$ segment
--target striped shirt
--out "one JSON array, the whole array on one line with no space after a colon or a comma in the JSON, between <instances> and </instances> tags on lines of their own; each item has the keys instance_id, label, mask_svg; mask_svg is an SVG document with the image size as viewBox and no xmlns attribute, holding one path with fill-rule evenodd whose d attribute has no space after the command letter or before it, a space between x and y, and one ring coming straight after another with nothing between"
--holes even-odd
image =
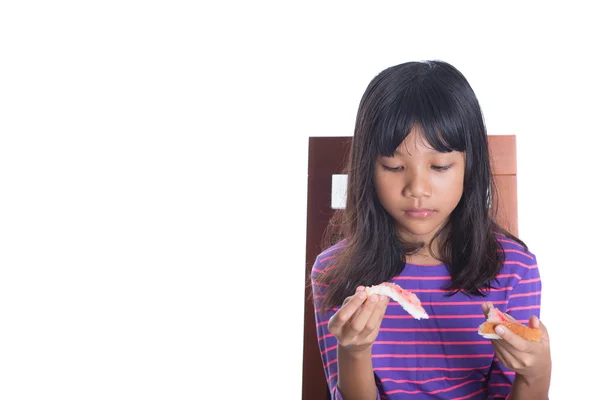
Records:
<instances>
[{"instance_id":1,"label":"striped shirt","mask_svg":"<svg viewBox=\"0 0 600 400\"><path fill-rule=\"evenodd\" d=\"M416 294L430 318L418 321L404 311L398 303L390 301L372 349L373 368L378 391L378 399L428 400L435 399L470 399L474 400L495 399L506 399L510 391L515 374L501 365L495 356L491 341L480 336L477 332L478 327L485 319L480 307L484 301L491 301L497 309L508 313L526 325L531 315L539 317L541 297L541 282L535 256L516 242L503 236L498 236L506 255L504 265L497 277L499 281L486 297L469 297L461 292L446 298L444 287L451 281L445 265L427 266L406 263L405 269L391 281ZM329 319L339 307L325 314L321 313L321 302L327 287L315 282L314 278L332 263L343 243L341 242L319 254L312 269L312 287L314 296L317 336L329 389L333 399L343 399L337 388L337 340L327 329Z\"/></svg>"}]
</instances>

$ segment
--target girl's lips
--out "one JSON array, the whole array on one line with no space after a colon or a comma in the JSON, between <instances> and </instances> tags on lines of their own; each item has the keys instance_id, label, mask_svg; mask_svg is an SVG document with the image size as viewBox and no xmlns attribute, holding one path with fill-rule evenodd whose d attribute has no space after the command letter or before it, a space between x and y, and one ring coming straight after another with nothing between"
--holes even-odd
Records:
<instances>
[{"instance_id":1,"label":"girl's lips","mask_svg":"<svg viewBox=\"0 0 600 400\"><path fill-rule=\"evenodd\" d=\"M435 211L434 210L426 209L411 209L409 210L405 210L404 212L408 217L417 218L425 218L429 217L435 213Z\"/></svg>"}]
</instances>

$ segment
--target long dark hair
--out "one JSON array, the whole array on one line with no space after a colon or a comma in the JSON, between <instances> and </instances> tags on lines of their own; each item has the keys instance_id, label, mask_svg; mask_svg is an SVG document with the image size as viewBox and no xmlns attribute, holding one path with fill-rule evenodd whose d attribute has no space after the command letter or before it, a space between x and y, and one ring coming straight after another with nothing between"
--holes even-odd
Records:
<instances>
[{"instance_id":1,"label":"long dark hair","mask_svg":"<svg viewBox=\"0 0 600 400\"><path fill-rule=\"evenodd\" d=\"M380 203L376 194L374 182L375 159L379 156L390 156L414 128L419 128L428 144L440 152L460 151L465 153L466 162L462 197L446 224L436 235L441 238L440 253L435 256L448 266L451 282L447 288L450 295L461 291L470 295L484 296L502 267L504 259L502 247L495 237L499 232L526 247L524 243L496 223L495 188L491 171L487 135L482 113L476 96L463 74L450 64L440 61L406 62L386 69L370 82L359 105L347 169L348 179L346 208L335 213L326 231L323 247L330 247L332 237L343 238L344 242L332 265L315 280L329 286L322 303L326 309L338 305L360 285L372 285L387 281L402 272L406 263L406 256L419 249L402 241L396 232L394 221Z\"/></svg>"}]
</instances>

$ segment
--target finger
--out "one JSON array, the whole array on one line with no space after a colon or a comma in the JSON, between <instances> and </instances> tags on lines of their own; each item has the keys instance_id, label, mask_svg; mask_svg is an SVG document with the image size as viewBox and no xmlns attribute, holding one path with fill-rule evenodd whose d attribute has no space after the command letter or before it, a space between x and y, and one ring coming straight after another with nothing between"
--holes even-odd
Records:
<instances>
[{"instance_id":1,"label":"finger","mask_svg":"<svg viewBox=\"0 0 600 400\"><path fill-rule=\"evenodd\" d=\"M389 302L389 297L380 295L379 300L376 305L371 315L367 321L364 328L363 332L362 337L367 337L373 333L378 331Z\"/></svg>"},{"instance_id":2,"label":"finger","mask_svg":"<svg viewBox=\"0 0 600 400\"><path fill-rule=\"evenodd\" d=\"M498 348L495 344L493 345L494 349L494 360L497 359L498 359L499 362L506 367L508 367L508 364L504 356L504 352L506 351L500 348ZM496 342L497 341L493 341L492 343Z\"/></svg>"},{"instance_id":3,"label":"finger","mask_svg":"<svg viewBox=\"0 0 600 400\"><path fill-rule=\"evenodd\" d=\"M364 305L354 316L349 322L344 325L343 330L344 335L351 337L355 336L361 333L365 328L367 322L372 314L379 299L379 295L371 295L369 299L365 301Z\"/></svg>"},{"instance_id":4,"label":"finger","mask_svg":"<svg viewBox=\"0 0 600 400\"><path fill-rule=\"evenodd\" d=\"M493 340L495 355L505 367L514 371L515 371L523 367L523 358L524 354L516 351L512 346L508 345L502 340Z\"/></svg>"},{"instance_id":5,"label":"finger","mask_svg":"<svg viewBox=\"0 0 600 400\"><path fill-rule=\"evenodd\" d=\"M535 329L540 329L541 331L541 338L545 340L545 341L549 341L548 333L546 328L542 322L541 322L537 316L533 315L532 315L529 320L529 327Z\"/></svg>"},{"instance_id":6,"label":"finger","mask_svg":"<svg viewBox=\"0 0 600 400\"><path fill-rule=\"evenodd\" d=\"M362 299L362 296L365 296L365 300L360 306L360 308L364 307L369 297L369 295L364 286L358 286L356 289L354 297L360 295ZM357 316L358 312L354 312L354 313L347 322L350 322Z\"/></svg>"},{"instance_id":7,"label":"finger","mask_svg":"<svg viewBox=\"0 0 600 400\"><path fill-rule=\"evenodd\" d=\"M516 359L509 353L502 349L495 349L495 356L501 364L505 367L509 369L514 370L516 363Z\"/></svg>"},{"instance_id":8,"label":"finger","mask_svg":"<svg viewBox=\"0 0 600 400\"><path fill-rule=\"evenodd\" d=\"M342 327L347 323L366 300L366 293L362 292L356 295L350 296L347 298L341 308L331 317L329 321L328 326L329 331L333 333L332 330L338 329Z\"/></svg>"},{"instance_id":9,"label":"finger","mask_svg":"<svg viewBox=\"0 0 600 400\"><path fill-rule=\"evenodd\" d=\"M377 322L377 327L379 327L387 309L390 299L389 297L382 295L381 296L376 309L378 321Z\"/></svg>"},{"instance_id":10,"label":"finger","mask_svg":"<svg viewBox=\"0 0 600 400\"><path fill-rule=\"evenodd\" d=\"M527 352L529 349L529 344L527 340L522 338L514 333L509 329L501 325L497 325L495 328L495 332L500 336L504 343L497 343L513 354L516 352Z\"/></svg>"},{"instance_id":11,"label":"finger","mask_svg":"<svg viewBox=\"0 0 600 400\"><path fill-rule=\"evenodd\" d=\"M482 310L486 318L488 318L489 312L490 310L494 308L493 303L488 301L489 302L486 302L482 303Z\"/></svg>"},{"instance_id":12,"label":"finger","mask_svg":"<svg viewBox=\"0 0 600 400\"><path fill-rule=\"evenodd\" d=\"M540 322L538 318L534 315L532 315L529 320L529 327L532 328L539 329L539 324Z\"/></svg>"},{"instance_id":13,"label":"finger","mask_svg":"<svg viewBox=\"0 0 600 400\"><path fill-rule=\"evenodd\" d=\"M538 316L532 316L529 321L530 327L535 328L537 328L541 330L541 339L547 342L549 342L549 335L546 326L536 317Z\"/></svg>"}]
</instances>

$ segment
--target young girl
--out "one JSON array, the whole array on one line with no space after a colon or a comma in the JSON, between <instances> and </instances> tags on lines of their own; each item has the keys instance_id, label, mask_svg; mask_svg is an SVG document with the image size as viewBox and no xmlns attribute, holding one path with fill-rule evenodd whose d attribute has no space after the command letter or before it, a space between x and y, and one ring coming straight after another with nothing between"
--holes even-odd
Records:
<instances>
[{"instance_id":1,"label":"young girl","mask_svg":"<svg viewBox=\"0 0 600 400\"><path fill-rule=\"evenodd\" d=\"M366 89L359 106L349 163L346 208L332 220L330 228L340 228L343 239L320 254L315 261L311 276L316 315L318 341L332 399L364 399L547 399L550 382L551 361L547 329L539 320L541 285L536 259L524 243L499 226L490 207L494 193L485 125L476 96L464 76L447 62L408 62L388 68L375 77ZM542 331L541 342L527 341L509 331L496 330L501 339L484 339L477 331L491 305ZM388 297L375 295L367 297L364 287L391 281L417 294L430 319L416 320Z\"/></svg>"}]
</instances>

